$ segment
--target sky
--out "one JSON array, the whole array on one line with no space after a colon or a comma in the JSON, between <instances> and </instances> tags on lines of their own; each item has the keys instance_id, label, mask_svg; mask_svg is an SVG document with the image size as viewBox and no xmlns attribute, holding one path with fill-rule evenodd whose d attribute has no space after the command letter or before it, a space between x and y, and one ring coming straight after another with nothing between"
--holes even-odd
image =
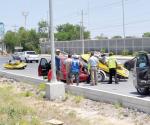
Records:
<instances>
[{"instance_id":1,"label":"sky","mask_svg":"<svg viewBox=\"0 0 150 125\"><path fill-rule=\"evenodd\" d=\"M91 33L91 37L94 38L99 35L103 34L104 36L111 37L116 35L120 35L123 36L123 23L122 4L122 0L53 0L53 6L54 24L55 28L58 25L67 23L76 24L80 24L81 20L81 11L83 10L84 16L83 14L84 25L87 31L88 29ZM24 20L23 12L27 12L28 13L27 20L27 27L28 29L32 28L36 28L36 30L38 26L38 22L41 20L47 20L48 18L48 4L49 0L0 0L0 22L3 22L5 25L5 30L15 30L15 26L17 26L16 31L20 26L24 26L25 18ZM125 20L124 18L125 24L125 35L128 36L132 36L141 37L141 35L145 32L150 32L150 0L124 0L124 5L125 11L124 9Z\"/></svg>"}]
</instances>

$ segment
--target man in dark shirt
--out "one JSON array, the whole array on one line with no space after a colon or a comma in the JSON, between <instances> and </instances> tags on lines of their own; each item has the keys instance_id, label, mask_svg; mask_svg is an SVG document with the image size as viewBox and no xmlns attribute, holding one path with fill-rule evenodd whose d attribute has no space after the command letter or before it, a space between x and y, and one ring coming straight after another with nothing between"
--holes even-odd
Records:
<instances>
[{"instance_id":1,"label":"man in dark shirt","mask_svg":"<svg viewBox=\"0 0 150 125\"><path fill-rule=\"evenodd\" d=\"M56 50L55 62L56 64L56 71L57 79L60 80L60 59L59 54L60 56L60 51L61 50L57 49Z\"/></svg>"}]
</instances>

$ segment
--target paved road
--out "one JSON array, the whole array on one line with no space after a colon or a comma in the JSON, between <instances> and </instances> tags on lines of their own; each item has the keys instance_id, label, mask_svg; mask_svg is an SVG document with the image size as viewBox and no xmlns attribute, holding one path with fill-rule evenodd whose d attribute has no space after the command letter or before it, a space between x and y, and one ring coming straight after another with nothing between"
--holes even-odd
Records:
<instances>
[{"instance_id":1,"label":"paved road","mask_svg":"<svg viewBox=\"0 0 150 125\"><path fill-rule=\"evenodd\" d=\"M128 80L127 81L123 81L119 82L119 84L115 85L117 84L107 84L107 80L106 82L98 83L98 86L89 86L89 84L85 84L81 83L80 85L84 86L88 88L100 89L101 90L117 93L121 94L125 94L125 95L137 97L150 99L150 95L145 97L139 95L136 91L136 90L133 85L132 76L130 72L130 76ZM36 63L29 63L27 67L25 68L27 69L21 70L12 70L4 69L2 65L6 62L8 61L8 57L0 57L0 70L1 70L12 73L24 75L29 76L36 78L39 78L38 76L37 70L38 66L38 64ZM124 62L124 60L121 60L121 62ZM43 78L41 77L40 77L41 80Z\"/></svg>"}]
</instances>

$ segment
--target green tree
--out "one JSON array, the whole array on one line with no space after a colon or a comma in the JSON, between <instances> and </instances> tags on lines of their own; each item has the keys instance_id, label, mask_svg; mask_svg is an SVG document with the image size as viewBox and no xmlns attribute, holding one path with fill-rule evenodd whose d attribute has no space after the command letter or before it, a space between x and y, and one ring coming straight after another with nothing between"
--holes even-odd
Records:
<instances>
[{"instance_id":1,"label":"green tree","mask_svg":"<svg viewBox=\"0 0 150 125\"><path fill-rule=\"evenodd\" d=\"M80 38L80 26L79 25L75 25L67 23L68 24L63 24L56 27L56 31L57 31L55 34L55 39L58 41L66 41L75 40L79 40ZM85 26L84 28L84 39L89 39L90 37L90 32L89 31L85 31Z\"/></svg>"},{"instance_id":2,"label":"green tree","mask_svg":"<svg viewBox=\"0 0 150 125\"><path fill-rule=\"evenodd\" d=\"M16 46L22 46L23 48L23 50L33 50L38 52L40 51L39 46L39 36L38 32L35 32L37 31L33 29L29 30L26 30L22 27L20 27L18 31L19 32L15 32L9 31L7 32L4 37L4 41L7 47L9 53L10 52L14 52L15 45Z\"/></svg>"},{"instance_id":3,"label":"green tree","mask_svg":"<svg viewBox=\"0 0 150 125\"><path fill-rule=\"evenodd\" d=\"M48 23L45 21L43 20L39 22L38 25L38 31L40 38L47 38L48 36Z\"/></svg>"},{"instance_id":4,"label":"green tree","mask_svg":"<svg viewBox=\"0 0 150 125\"><path fill-rule=\"evenodd\" d=\"M126 36L126 38L137 38L134 36Z\"/></svg>"},{"instance_id":5,"label":"green tree","mask_svg":"<svg viewBox=\"0 0 150 125\"><path fill-rule=\"evenodd\" d=\"M146 32L141 36L144 37L150 37L150 32Z\"/></svg>"},{"instance_id":6,"label":"green tree","mask_svg":"<svg viewBox=\"0 0 150 125\"><path fill-rule=\"evenodd\" d=\"M8 52L13 52L14 51L14 47L18 45L19 44L19 40L17 34L16 33L11 31L7 31L4 37L4 43L6 44Z\"/></svg>"},{"instance_id":7,"label":"green tree","mask_svg":"<svg viewBox=\"0 0 150 125\"><path fill-rule=\"evenodd\" d=\"M100 40L104 39L108 39L108 37L104 36L103 32L102 34L101 34L98 36L96 36L96 39Z\"/></svg>"},{"instance_id":8,"label":"green tree","mask_svg":"<svg viewBox=\"0 0 150 125\"><path fill-rule=\"evenodd\" d=\"M19 40L19 41L23 47L24 50L33 50L39 52L39 36L37 32L35 31L37 30L32 29L28 31L27 31L22 27L21 27L18 32Z\"/></svg>"},{"instance_id":9,"label":"green tree","mask_svg":"<svg viewBox=\"0 0 150 125\"><path fill-rule=\"evenodd\" d=\"M117 36L113 36L112 39L122 38L122 36L116 35Z\"/></svg>"},{"instance_id":10,"label":"green tree","mask_svg":"<svg viewBox=\"0 0 150 125\"><path fill-rule=\"evenodd\" d=\"M21 46L22 46L24 50L27 50L26 44L28 41L28 31L25 30L24 27L20 27L17 34L19 38L19 42Z\"/></svg>"},{"instance_id":11,"label":"green tree","mask_svg":"<svg viewBox=\"0 0 150 125\"><path fill-rule=\"evenodd\" d=\"M28 31L28 35L27 42L26 41L25 45L28 50L33 50L39 52L39 36L37 32L35 31L37 30L31 29L32 30Z\"/></svg>"}]
</instances>

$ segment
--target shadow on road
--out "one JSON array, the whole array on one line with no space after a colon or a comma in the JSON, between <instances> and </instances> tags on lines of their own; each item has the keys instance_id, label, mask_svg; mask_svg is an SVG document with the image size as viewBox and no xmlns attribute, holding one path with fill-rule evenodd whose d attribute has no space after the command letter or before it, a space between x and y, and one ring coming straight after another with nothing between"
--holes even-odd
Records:
<instances>
[{"instance_id":1,"label":"shadow on road","mask_svg":"<svg viewBox=\"0 0 150 125\"><path fill-rule=\"evenodd\" d=\"M149 97L149 95L141 95L137 92L130 92L130 94L132 94L136 96L137 97L142 98Z\"/></svg>"}]
</instances>

